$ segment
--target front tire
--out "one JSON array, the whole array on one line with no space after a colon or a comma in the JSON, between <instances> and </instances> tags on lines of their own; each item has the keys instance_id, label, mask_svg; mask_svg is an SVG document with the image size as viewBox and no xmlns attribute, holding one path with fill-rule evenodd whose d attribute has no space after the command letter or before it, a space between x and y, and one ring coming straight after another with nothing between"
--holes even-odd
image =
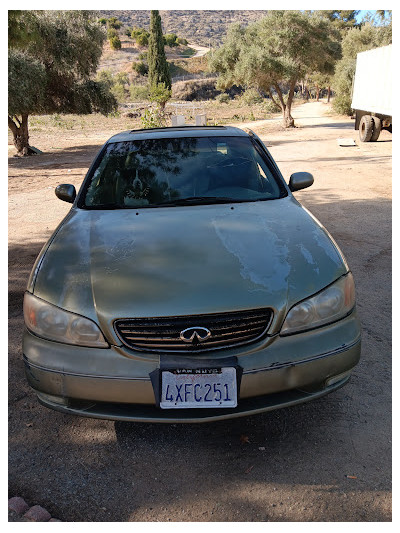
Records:
<instances>
[{"instance_id":1,"label":"front tire","mask_svg":"<svg viewBox=\"0 0 400 533\"><path fill-rule=\"evenodd\" d=\"M374 125L374 121L372 116L368 115L363 115L360 121L359 130L359 136L361 141L364 142L368 142L371 140L373 133Z\"/></svg>"}]
</instances>

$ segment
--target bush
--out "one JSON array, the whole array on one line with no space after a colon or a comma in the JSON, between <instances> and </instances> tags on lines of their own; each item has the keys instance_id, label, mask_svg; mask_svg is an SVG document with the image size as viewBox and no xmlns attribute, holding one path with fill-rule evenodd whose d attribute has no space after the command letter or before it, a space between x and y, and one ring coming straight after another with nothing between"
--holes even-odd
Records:
<instances>
[{"instance_id":1,"label":"bush","mask_svg":"<svg viewBox=\"0 0 400 533\"><path fill-rule=\"evenodd\" d=\"M228 103L230 100L230 98L228 94L226 93L222 93L216 96L216 100L220 103Z\"/></svg>"},{"instance_id":2,"label":"bush","mask_svg":"<svg viewBox=\"0 0 400 533\"><path fill-rule=\"evenodd\" d=\"M133 100L139 100L141 101L145 100L149 100L149 91L147 86L139 86L131 85L130 88L130 98Z\"/></svg>"},{"instance_id":3,"label":"bush","mask_svg":"<svg viewBox=\"0 0 400 533\"><path fill-rule=\"evenodd\" d=\"M216 78L209 78L207 79L188 80L175 83L172 88L172 97L177 99L186 101L214 99L222 92L216 89Z\"/></svg>"},{"instance_id":4,"label":"bush","mask_svg":"<svg viewBox=\"0 0 400 533\"><path fill-rule=\"evenodd\" d=\"M172 33L168 34L165 34L163 37L164 43L165 45L170 47L174 47L178 46L177 38L178 38L176 34Z\"/></svg>"},{"instance_id":5,"label":"bush","mask_svg":"<svg viewBox=\"0 0 400 533\"><path fill-rule=\"evenodd\" d=\"M110 45L113 50L117 50L121 49L121 42L118 36L114 36L109 39Z\"/></svg>"},{"instance_id":6,"label":"bush","mask_svg":"<svg viewBox=\"0 0 400 533\"><path fill-rule=\"evenodd\" d=\"M271 100L273 99L266 99L263 104L263 108L264 112L269 113L276 113L281 112L281 108L276 104Z\"/></svg>"},{"instance_id":7,"label":"bush","mask_svg":"<svg viewBox=\"0 0 400 533\"><path fill-rule=\"evenodd\" d=\"M110 39L113 37L118 37L118 33L114 28L111 28L107 29L107 38Z\"/></svg>"},{"instance_id":8,"label":"bush","mask_svg":"<svg viewBox=\"0 0 400 533\"><path fill-rule=\"evenodd\" d=\"M159 83L155 86L151 87L150 92L150 97L151 101L156 102L163 109L167 101L171 98L172 92L164 83Z\"/></svg>"},{"instance_id":9,"label":"bush","mask_svg":"<svg viewBox=\"0 0 400 533\"><path fill-rule=\"evenodd\" d=\"M145 33L140 33L136 38L136 43L140 46L145 47L143 46L148 46L149 40L149 35Z\"/></svg>"},{"instance_id":10,"label":"bush","mask_svg":"<svg viewBox=\"0 0 400 533\"><path fill-rule=\"evenodd\" d=\"M248 105L253 105L261 103L265 100L264 99L260 94L257 89L253 88L249 88L241 95L240 99L243 104Z\"/></svg>"},{"instance_id":11,"label":"bush","mask_svg":"<svg viewBox=\"0 0 400 533\"><path fill-rule=\"evenodd\" d=\"M160 105L158 105L153 108L146 109L141 119L142 125L145 129L151 128L164 127L166 124L166 117L164 112Z\"/></svg>"},{"instance_id":12,"label":"bush","mask_svg":"<svg viewBox=\"0 0 400 533\"><path fill-rule=\"evenodd\" d=\"M148 73L148 65L142 61L137 61L139 62L133 62L132 65L132 69L139 74L143 76L147 75Z\"/></svg>"},{"instance_id":13,"label":"bush","mask_svg":"<svg viewBox=\"0 0 400 533\"><path fill-rule=\"evenodd\" d=\"M188 43L188 41L184 38L178 37L176 40L177 44L182 45L187 45Z\"/></svg>"}]
</instances>

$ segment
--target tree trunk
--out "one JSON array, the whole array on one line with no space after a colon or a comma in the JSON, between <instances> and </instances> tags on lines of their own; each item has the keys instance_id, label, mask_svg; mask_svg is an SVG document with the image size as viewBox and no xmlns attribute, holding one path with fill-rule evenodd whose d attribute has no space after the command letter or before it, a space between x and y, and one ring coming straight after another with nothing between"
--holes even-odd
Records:
<instances>
[{"instance_id":1,"label":"tree trunk","mask_svg":"<svg viewBox=\"0 0 400 533\"><path fill-rule=\"evenodd\" d=\"M331 92L331 88L332 87L328 86L328 92L327 101L329 104L330 100Z\"/></svg>"},{"instance_id":2,"label":"tree trunk","mask_svg":"<svg viewBox=\"0 0 400 533\"><path fill-rule=\"evenodd\" d=\"M291 115L291 109L293 101L294 95L294 91L296 84L296 79L291 79L290 84L288 96L286 104L283 110L283 124L284 128L295 127L294 119Z\"/></svg>"},{"instance_id":3,"label":"tree trunk","mask_svg":"<svg viewBox=\"0 0 400 533\"><path fill-rule=\"evenodd\" d=\"M317 103L319 101L320 89L318 85L316 87L316 99Z\"/></svg>"},{"instance_id":4,"label":"tree trunk","mask_svg":"<svg viewBox=\"0 0 400 533\"><path fill-rule=\"evenodd\" d=\"M32 155L35 153L30 147L29 142L28 119L28 115L24 113L21 117L21 122L16 116L12 117L8 116L8 125L11 130L13 134L13 138L14 146L16 147L18 156L25 156Z\"/></svg>"}]
</instances>

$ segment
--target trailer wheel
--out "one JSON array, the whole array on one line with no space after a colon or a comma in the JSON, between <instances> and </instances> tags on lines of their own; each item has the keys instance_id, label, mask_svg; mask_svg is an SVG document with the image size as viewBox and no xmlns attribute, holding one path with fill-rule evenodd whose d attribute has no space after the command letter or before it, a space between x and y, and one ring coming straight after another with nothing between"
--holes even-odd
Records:
<instances>
[{"instance_id":1,"label":"trailer wheel","mask_svg":"<svg viewBox=\"0 0 400 533\"><path fill-rule=\"evenodd\" d=\"M374 122L372 116L368 115L363 115L360 121L359 130L359 136L361 141L364 142L369 142L371 139L373 132Z\"/></svg>"},{"instance_id":2,"label":"trailer wheel","mask_svg":"<svg viewBox=\"0 0 400 533\"><path fill-rule=\"evenodd\" d=\"M377 117L373 116L375 117L372 117L373 121L373 132L371 137L371 141L377 141L381 132L382 124L381 120Z\"/></svg>"}]
</instances>

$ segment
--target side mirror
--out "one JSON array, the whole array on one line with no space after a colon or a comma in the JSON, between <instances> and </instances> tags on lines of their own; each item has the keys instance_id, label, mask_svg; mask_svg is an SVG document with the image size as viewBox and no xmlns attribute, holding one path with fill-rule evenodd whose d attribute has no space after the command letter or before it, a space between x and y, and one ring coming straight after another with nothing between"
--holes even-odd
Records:
<instances>
[{"instance_id":1,"label":"side mirror","mask_svg":"<svg viewBox=\"0 0 400 533\"><path fill-rule=\"evenodd\" d=\"M61 184L56 187L55 192L56 196L61 200L69 203L73 203L76 197L76 190L74 186L70 184Z\"/></svg>"},{"instance_id":2,"label":"side mirror","mask_svg":"<svg viewBox=\"0 0 400 533\"><path fill-rule=\"evenodd\" d=\"M314 179L311 173L305 172L297 172L290 175L289 188L292 192L300 190L309 187L314 183Z\"/></svg>"}]
</instances>

